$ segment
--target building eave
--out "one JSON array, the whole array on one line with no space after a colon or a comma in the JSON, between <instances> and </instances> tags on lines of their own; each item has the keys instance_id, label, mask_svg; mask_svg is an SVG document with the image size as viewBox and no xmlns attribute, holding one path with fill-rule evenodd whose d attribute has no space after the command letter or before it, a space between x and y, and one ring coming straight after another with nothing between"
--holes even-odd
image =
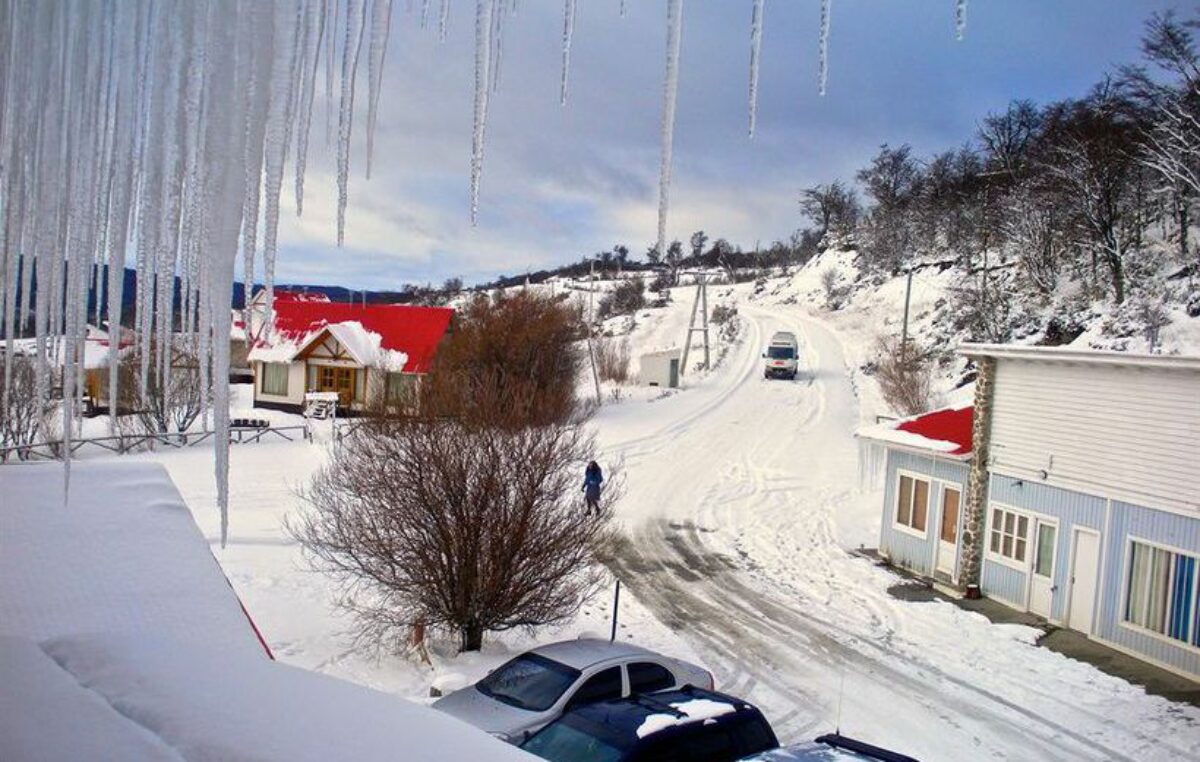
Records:
<instances>
[{"instance_id":1,"label":"building eave","mask_svg":"<svg viewBox=\"0 0 1200 762\"><path fill-rule=\"evenodd\" d=\"M1161 369L1200 371L1200 357L1184 355L1162 355L1067 347L1041 347L979 343L963 343L958 348L958 353L966 357L975 358L985 357L1042 362L1062 362Z\"/></svg>"}]
</instances>

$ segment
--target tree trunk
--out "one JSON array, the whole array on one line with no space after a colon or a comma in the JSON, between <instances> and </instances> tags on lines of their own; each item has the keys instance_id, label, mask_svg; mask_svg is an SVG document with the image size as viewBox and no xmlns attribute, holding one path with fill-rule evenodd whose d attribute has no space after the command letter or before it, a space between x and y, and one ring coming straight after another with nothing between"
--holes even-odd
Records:
<instances>
[{"instance_id":1,"label":"tree trunk","mask_svg":"<svg viewBox=\"0 0 1200 762\"><path fill-rule=\"evenodd\" d=\"M477 651L481 650L483 634L483 627L477 623L472 622L462 626L460 630L460 652Z\"/></svg>"}]
</instances>

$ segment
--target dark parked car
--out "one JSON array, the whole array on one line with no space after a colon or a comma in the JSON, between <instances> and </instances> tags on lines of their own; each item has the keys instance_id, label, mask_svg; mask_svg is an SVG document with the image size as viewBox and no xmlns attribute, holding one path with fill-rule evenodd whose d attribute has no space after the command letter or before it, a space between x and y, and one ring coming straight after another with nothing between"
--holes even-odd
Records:
<instances>
[{"instance_id":1,"label":"dark parked car","mask_svg":"<svg viewBox=\"0 0 1200 762\"><path fill-rule=\"evenodd\" d=\"M756 762L919 762L914 758L835 733L821 736L812 741L770 751L748 758Z\"/></svg>"},{"instance_id":2,"label":"dark parked car","mask_svg":"<svg viewBox=\"0 0 1200 762\"><path fill-rule=\"evenodd\" d=\"M717 692L689 686L682 689L595 703L569 711L528 739L520 748L554 762L731 762L753 754L778 747L778 742L769 724L758 709L743 701Z\"/></svg>"}]
</instances>

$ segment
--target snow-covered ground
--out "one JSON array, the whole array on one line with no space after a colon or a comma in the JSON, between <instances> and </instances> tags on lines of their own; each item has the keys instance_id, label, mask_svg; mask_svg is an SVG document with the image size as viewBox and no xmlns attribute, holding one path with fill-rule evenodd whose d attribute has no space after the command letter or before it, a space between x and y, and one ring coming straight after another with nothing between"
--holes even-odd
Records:
<instances>
[{"instance_id":1,"label":"snow-covered ground","mask_svg":"<svg viewBox=\"0 0 1200 762\"><path fill-rule=\"evenodd\" d=\"M835 728L927 759L1200 759L1200 710L1147 695L1142 689L1034 645L1035 629L996 625L946 603L905 603L885 592L898 578L845 551L877 542L881 496L859 488L853 430L886 409L861 367L881 321L892 319L895 294L881 294L879 304L827 313L804 295L820 276L803 270L790 278L770 280L755 294L755 284L710 288L710 302L737 302L742 331L714 371L686 373L684 390L673 393L628 389L615 400L609 391L595 421L602 463L621 463L628 487L617 516L630 540L613 565L622 579L621 637L707 665L723 688L759 704L785 740L797 740ZM278 441L232 448L231 544L219 550L211 451L205 447L141 454L166 464L230 579L282 661L413 698L426 697L431 684L448 689L475 679L503 658L533 643L608 631L611 601L607 591L584 608L574 622L556 630L488 638L483 654L455 658L449 645L434 645L431 665L412 658L373 654L355 644L333 603L334 591L322 576L308 570L281 521L300 504L297 491L325 459L327 444ZM679 343L686 327L693 289L680 288L668 309L639 312L630 339L634 353ZM801 375L794 383L762 379L760 349L774 330L793 330L806 351ZM937 282L914 285L914 320L921 321L942 290Z\"/></svg>"}]
</instances>

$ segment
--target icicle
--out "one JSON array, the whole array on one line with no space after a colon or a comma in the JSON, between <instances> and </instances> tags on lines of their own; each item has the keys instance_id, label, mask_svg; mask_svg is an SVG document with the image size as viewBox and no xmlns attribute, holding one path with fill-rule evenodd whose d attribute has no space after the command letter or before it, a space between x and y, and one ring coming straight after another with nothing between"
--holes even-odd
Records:
<instances>
[{"instance_id":1,"label":"icicle","mask_svg":"<svg viewBox=\"0 0 1200 762\"><path fill-rule=\"evenodd\" d=\"M956 39L961 42L964 38L967 21L967 0L956 0L955 16L956 30Z\"/></svg>"},{"instance_id":2,"label":"icicle","mask_svg":"<svg viewBox=\"0 0 1200 762\"><path fill-rule=\"evenodd\" d=\"M325 139L326 147L330 145L332 138L332 122L333 104L335 40L337 25L337 20L339 16L339 0L324 0L330 11L329 19L326 25L327 31L326 38L327 42L326 49L325 83L326 97L326 122Z\"/></svg>"},{"instance_id":3,"label":"icicle","mask_svg":"<svg viewBox=\"0 0 1200 762\"><path fill-rule=\"evenodd\" d=\"M819 44L819 60L818 64L819 94L823 97L826 93L828 69L828 46L830 30L830 24L831 0L822 0L821 9Z\"/></svg>"},{"instance_id":4,"label":"icicle","mask_svg":"<svg viewBox=\"0 0 1200 762\"><path fill-rule=\"evenodd\" d=\"M475 83L474 117L471 166L470 193L470 219L472 227L478 223L479 193L482 172L484 145L488 105L488 94L492 16L494 9L494 0L477 0L476 18Z\"/></svg>"},{"instance_id":5,"label":"icicle","mask_svg":"<svg viewBox=\"0 0 1200 762\"><path fill-rule=\"evenodd\" d=\"M441 0L439 19L439 40L443 42L447 39L448 24L450 4L450 0Z\"/></svg>"},{"instance_id":6,"label":"icicle","mask_svg":"<svg viewBox=\"0 0 1200 762\"><path fill-rule=\"evenodd\" d=\"M626 15L626 4L625 0L621 0L620 5L620 17L625 19Z\"/></svg>"},{"instance_id":7,"label":"icicle","mask_svg":"<svg viewBox=\"0 0 1200 762\"><path fill-rule=\"evenodd\" d=\"M751 38L749 88L749 136L753 138L756 125L757 103L763 16L764 4L765 0L753 0L751 26Z\"/></svg>"},{"instance_id":8,"label":"icicle","mask_svg":"<svg viewBox=\"0 0 1200 762\"><path fill-rule=\"evenodd\" d=\"M392 0L375 0L372 7L371 36L368 60L368 79L369 85L368 116L366 133L367 145L366 177L370 179L374 145L374 137L378 108L383 69L388 41L392 8Z\"/></svg>"},{"instance_id":9,"label":"icicle","mask_svg":"<svg viewBox=\"0 0 1200 762\"><path fill-rule=\"evenodd\" d=\"M275 267L280 199L284 167L290 141L290 133L298 74L297 58L304 18L303 8L294 2L280 4L277 8L285 21L290 17L294 19L291 26L277 22L270 85L270 99L264 139L264 196L265 210L263 260L264 266L264 286L266 290L266 309L263 326L270 326L273 318L273 286Z\"/></svg>"},{"instance_id":10,"label":"icicle","mask_svg":"<svg viewBox=\"0 0 1200 762\"><path fill-rule=\"evenodd\" d=\"M309 39L306 49L306 59L309 63L309 72L301 90L301 99L299 104L297 146L294 172L296 212L299 217L303 210L303 195L306 170L309 134L310 130L316 78L323 38L326 36L326 16L324 8L327 0L321 0L320 4L310 1L310 13L317 18L310 19ZM333 32L331 28L327 36L332 36Z\"/></svg>"},{"instance_id":11,"label":"icicle","mask_svg":"<svg viewBox=\"0 0 1200 762\"><path fill-rule=\"evenodd\" d=\"M491 47L492 51L492 58L490 72L490 89L493 93L498 92L500 82L503 51L503 39L505 11L504 0L500 0L495 10L493 19Z\"/></svg>"},{"instance_id":12,"label":"icicle","mask_svg":"<svg viewBox=\"0 0 1200 762\"><path fill-rule=\"evenodd\" d=\"M423 30L427 28L431 0L423 0L421 9L420 20L420 26Z\"/></svg>"},{"instance_id":13,"label":"icicle","mask_svg":"<svg viewBox=\"0 0 1200 762\"><path fill-rule=\"evenodd\" d=\"M668 0L668 12L665 79L663 93L663 110L661 130L661 146L657 248L660 255L666 255L666 228L669 209L674 122L675 118L682 25L683 0Z\"/></svg>"},{"instance_id":14,"label":"icicle","mask_svg":"<svg viewBox=\"0 0 1200 762\"><path fill-rule=\"evenodd\" d=\"M353 112L354 86L365 21L366 8L362 0L346 0L346 34L342 62L339 127L337 153L338 181L337 245L342 246L344 241L345 213L348 200L348 182L350 155L350 140Z\"/></svg>"},{"instance_id":15,"label":"icicle","mask_svg":"<svg viewBox=\"0 0 1200 762\"><path fill-rule=\"evenodd\" d=\"M560 87L560 104L565 106L567 101L570 61L570 53L573 34L575 24L576 0L564 0L564 14L562 40L562 65Z\"/></svg>"}]
</instances>

